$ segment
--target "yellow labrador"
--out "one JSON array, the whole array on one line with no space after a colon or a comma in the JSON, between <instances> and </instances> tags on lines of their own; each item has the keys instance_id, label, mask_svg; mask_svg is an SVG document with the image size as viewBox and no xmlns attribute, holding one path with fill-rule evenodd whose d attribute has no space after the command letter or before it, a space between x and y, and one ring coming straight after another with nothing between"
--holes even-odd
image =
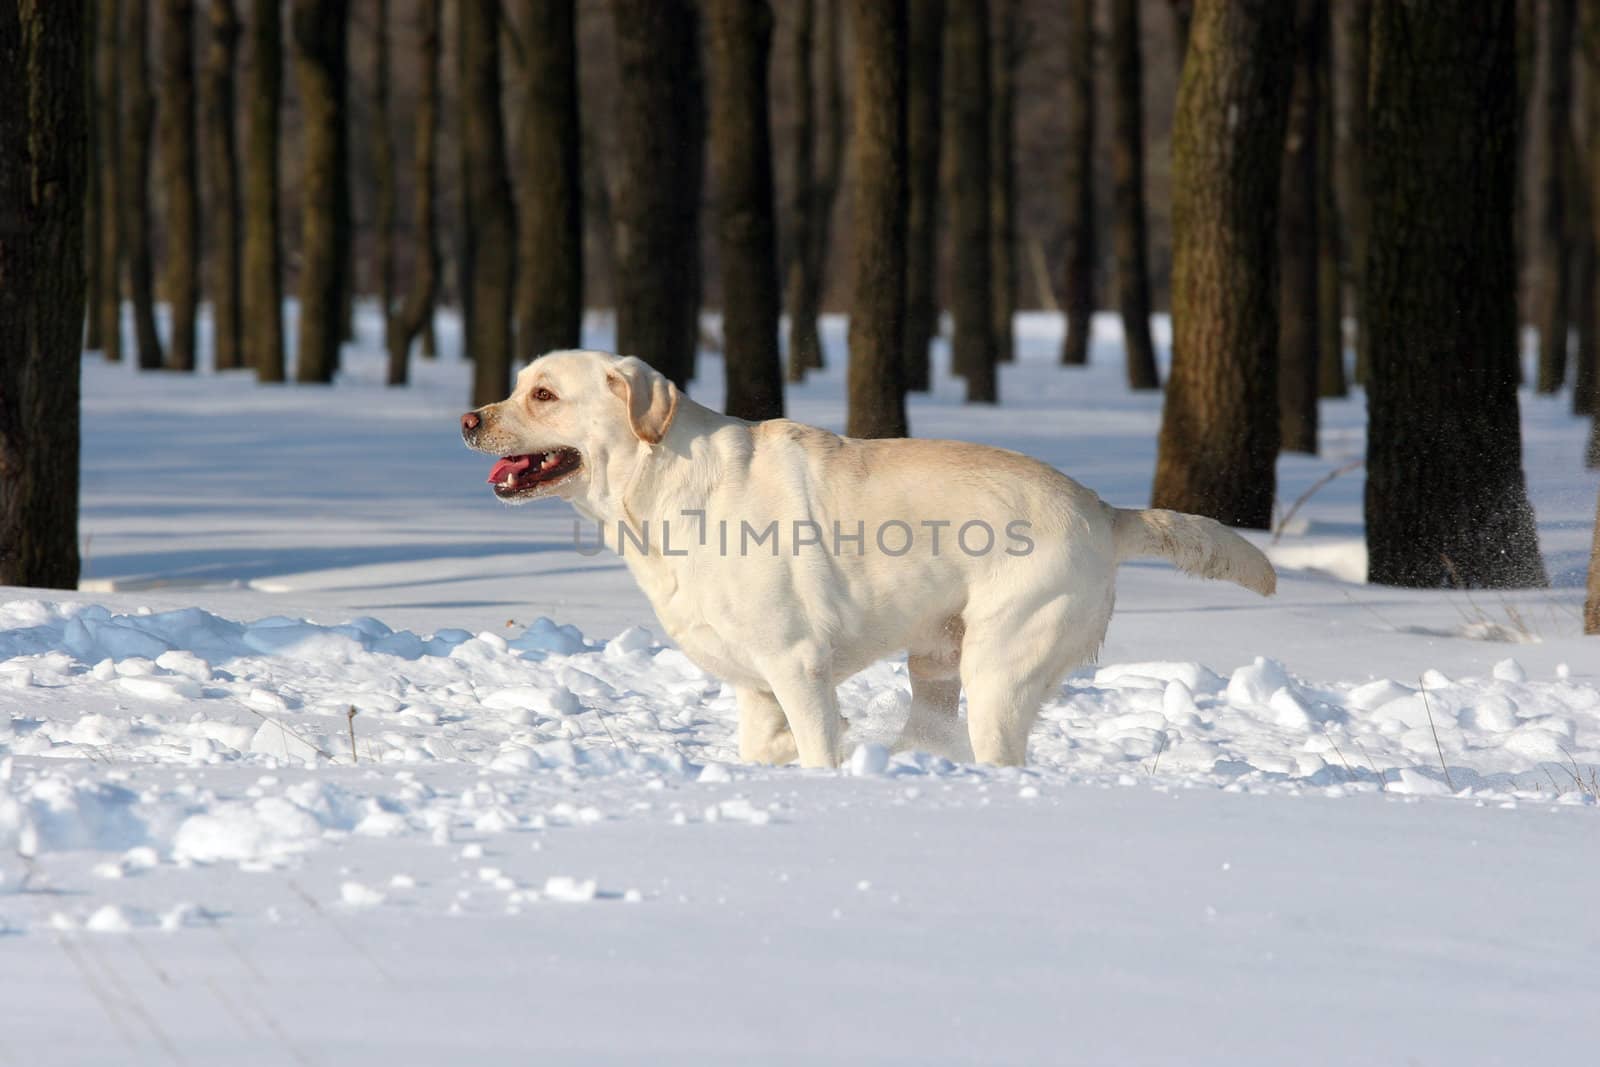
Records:
<instances>
[{"instance_id":1,"label":"yellow labrador","mask_svg":"<svg viewBox=\"0 0 1600 1067\"><path fill-rule=\"evenodd\" d=\"M1098 652L1112 614L1117 564L1129 558L1157 555L1194 575L1231 581L1267 596L1275 590L1275 572L1260 550L1213 520L1168 511L1116 509L1049 466L1007 450L950 441L852 439L786 420L752 423L720 414L691 401L641 359L570 350L546 355L522 370L512 396L461 417L466 444L496 458L489 480L497 497L512 504L559 496L602 528L604 539L625 559L671 638L699 665L735 686L741 759L831 767L842 758L844 724L836 702L836 684L885 656L907 651L913 704L900 744L1000 764L1023 764L1031 726L1047 690ZM956 709L962 688L969 699L964 738Z\"/></svg>"}]
</instances>

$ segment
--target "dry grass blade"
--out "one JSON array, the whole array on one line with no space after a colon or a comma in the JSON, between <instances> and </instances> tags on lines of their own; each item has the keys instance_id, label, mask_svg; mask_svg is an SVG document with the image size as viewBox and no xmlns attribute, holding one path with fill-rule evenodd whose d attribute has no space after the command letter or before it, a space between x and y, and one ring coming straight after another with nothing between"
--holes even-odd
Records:
<instances>
[{"instance_id":1,"label":"dry grass blade","mask_svg":"<svg viewBox=\"0 0 1600 1067\"><path fill-rule=\"evenodd\" d=\"M1431 704L1425 684L1419 676L1419 690L1422 696L1436 750L1446 782L1452 793L1456 792L1443 753L1440 741L1431 711Z\"/></svg>"},{"instance_id":2,"label":"dry grass blade","mask_svg":"<svg viewBox=\"0 0 1600 1067\"><path fill-rule=\"evenodd\" d=\"M1365 460L1363 458L1350 461L1324 475L1305 490L1291 505L1275 525L1271 543L1278 544L1289 522L1308 500L1328 484L1345 474L1364 466Z\"/></svg>"}]
</instances>

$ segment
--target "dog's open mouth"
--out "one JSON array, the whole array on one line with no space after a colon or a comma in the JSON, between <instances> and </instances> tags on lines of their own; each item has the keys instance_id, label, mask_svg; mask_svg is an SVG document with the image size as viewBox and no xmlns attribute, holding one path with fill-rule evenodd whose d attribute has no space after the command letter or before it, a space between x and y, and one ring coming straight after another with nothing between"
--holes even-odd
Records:
<instances>
[{"instance_id":1,"label":"dog's open mouth","mask_svg":"<svg viewBox=\"0 0 1600 1067\"><path fill-rule=\"evenodd\" d=\"M503 457L494 465L487 480L494 488L495 494L504 500L534 493L563 479L581 467L581 456L575 449L559 448L551 451Z\"/></svg>"}]
</instances>

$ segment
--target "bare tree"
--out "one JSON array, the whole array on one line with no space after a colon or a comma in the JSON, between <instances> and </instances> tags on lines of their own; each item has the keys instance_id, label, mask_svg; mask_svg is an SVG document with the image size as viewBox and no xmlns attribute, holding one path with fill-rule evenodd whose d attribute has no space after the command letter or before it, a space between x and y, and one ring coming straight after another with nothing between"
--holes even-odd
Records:
<instances>
[{"instance_id":1,"label":"bare tree","mask_svg":"<svg viewBox=\"0 0 1600 1067\"><path fill-rule=\"evenodd\" d=\"M1094 213L1094 0L1067 0L1068 69L1065 102L1067 165L1064 184L1065 276L1064 306L1067 314L1067 328L1061 360L1064 365L1087 365L1094 307L1094 275L1096 260Z\"/></svg>"},{"instance_id":2,"label":"bare tree","mask_svg":"<svg viewBox=\"0 0 1600 1067\"><path fill-rule=\"evenodd\" d=\"M83 66L85 81L85 106L87 123L84 228L86 236L84 247L86 279L86 319L84 347L88 351L101 351L103 344L101 319L99 313L103 280L101 247L97 239L101 206L101 177L107 161L114 157L114 149L106 150L102 129L102 114L105 110L96 75L97 68L99 12L105 0L83 0L85 5Z\"/></svg>"},{"instance_id":3,"label":"bare tree","mask_svg":"<svg viewBox=\"0 0 1600 1067\"><path fill-rule=\"evenodd\" d=\"M281 382L285 379L282 273L279 246L278 161L282 83L282 26L279 0L253 0L249 39L250 64L243 201L244 214L241 291L243 359L261 382Z\"/></svg>"},{"instance_id":4,"label":"bare tree","mask_svg":"<svg viewBox=\"0 0 1600 1067\"><path fill-rule=\"evenodd\" d=\"M99 159L99 206L94 218L98 229L87 238L98 243L101 272L99 303L89 310L99 321L100 340L105 359L113 363L122 359L121 302L122 232L123 224L121 101L124 94L118 70L121 47L121 0L99 0L96 12L95 80L98 98L98 131L101 147Z\"/></svg>"},{"instance_id":5,"label":"bare tree","mask_svg":"<svg viewBox=\"0 0 1600 1067\"><path fill-rule=\"evenodd\" d=\"M401 386L407 382L410 349L417 336L432 323L439 271L439 256L436 232L436 148L440 98L441 0L420 0L417 7L417 66L419 82L413 165L413 226L417 244L410 286L404 300L386 311L385 334L388 357L387 383Z\"/></svg>"},{"instance_id":6,"label":"bare tree","mask_svg":"<svg viewBox=\"0 0 1600 1067\"><path fill-rule=\"evenodd\" d=\"M1319 331L1318 394L1322 397L1344 397L1348 392L1344 363L1343 302L1342 221L1339 210L1334 168L1336 112L1334 59L1332 49L1332 3L1322 0L1316 38L1319 76L1317 91L1319 106L1317 142L1318 146L1318 313Z\"/></svg>"},{"instance_id":7,"label":"bare tree","mask_svg":"<svg viewBox=\"0 0 1600 1067\"><path fill-rule=\"evenodd\" d=\"M1113 147L1112 152L1114 221L1113 236L1117 297L1123 323L1127 380L1130 390L1153 390L1161 387L1150 330L1150 303L1144 184L1144 146L1142 48L1138 0L1112 0Z\"/></svg>"},{"instance_id":8,"label":"bare tree","mask_svg":"<svg viewBox=\"0 0 1600 1067\"><path fill-rule=\"evenodd\" d=\"M1540 36L1545 83L1543 126L1539 133L1543 143L1542 200L1538 256L1540 349L1537 389L1542 393L1558 392L1565 382L1568 359L1570 288L1569 276L1570 240L1566 222L1565 188L1568 151L1571 145L1573 42L1577 0L1545 0L1543 31Z\"/></svg>"},{"instance_id":9,"label":"bare tree","mask_svg":"<svg viewBox=\"0 0 1600 1067\"><path fill-rule=\"evenodd\" d=\"M301 176L302 221L296 378L300 382L329 383L336 371L343 330L341 315L345 278L341 250L347 245L350 226L347 198L339 190L348 180L348 126L345 113L347 72L346 41L350 0L293 0L291 25L295 49L295 68L302 115Z\"/></svg>"},{"instance_id":10,"label":"bare tree","mask_svg":"<svg viewBox=\"0 0 1600 1067\"><path fill-rule=\"evenodd\" d=\"M235 116L234 70L241 27L232 0L210 0L203 98L203 117L206 179L209 186L208 239L212 259L209 280L213 313L213 347L217 369L244 367L240 316L240 209L238 164L234 138Z\"/></svg>"},{"instance_id":11,"label":"bare tree","mask_svg":"<svg viewBox=\"0 0 1600 1067\"><path fill-rule=\"evenodd\" d=\"M698 15L695 0L611 0L618 66L617 134L620 150L615 186L617 342L619 351L643 358L682 387L694 376L700 295L699 214L704 168L704 123L698 37Z\"/></svg>"},{"instance_id":12,"label":"bare tree","mask_svg":"<svg viewBox=\"0 0 1600 1067\"><path fill-rule=\"evenodd\" d=\"M905 384L908 390L926 391L931 385L930 344L938 332L939 306L937 284L938 251L939 175L942 100L941 85L945 0L911 0L908 9L909 57L907 115L908 157L908 203Z\"/></svg>"},{"instance_id":13,"label":"bare tree","mask_svg":"<svg viewBox=\"0 0 1600 1067\"><path fill-rule=\"evenodd\" d=\"M163 350L154 315L154 275L151 242L150 193L150 162L154 107L149 76L149 22L148 0L126 0L124 14L126 18L121 47L121 88L129 106L122 127L123 136L121 186L124 199L122 214L126 228L124 236L140 369L160 369L164 364Z\"/></svg>"},{"instance_id":14,"label":"bare tree","mask_svg":"<svg viewBox=\"0 0 1600 1067\"><path fill-rule=\"evenodd\" d=\"M85 296L84 222L87 148L86 5L32 0L0 0L0 163L0 365L0 585L76 589L79 573L78 527L80 354Z\"/></svg>"},{"instance_id":15,"label":"bare tree","mask_svg":"<svg viewBox=\"0 0 1600 1067\"><path fill-rule=\"evenodd\" d=\"M462 286L466 317L466 337L474 367L472 402L477 407L498 401L508 393L512 360L512 329L516 220L509 177L501 100L498 0L463 0L458 9L461 130L462 193L465 224L462 257Z\"/></svg>"},{"instance_id":16,"label":"bare tree","mask_svg":"<svg viewBox=\"0 0 1600 1067\"><path fill-rule=\"evenodd\" d=\"M583 312L582 189L575 0L523 0L521 44L523 75L522 107L517 142L517 169L524 181L522 202L519 207L518 299L518 353L525 361L549 351L579 346Z\"/></svg>"},{"instance_id":17,"label":"bare tree","mask_svg":"<svg viewBox=\"0 0 1600 1067\"><path fill-rule=\"evenodd\" d=\"M1516 388L1517 315L1511 215L1515 188L1517 83L1513 0L1375 0L1371 33L1370 242L1364 302L1370 323L1369 422L1365 516L1370 581L1388 585L1496 587L1543 585L1545 576L1523 474ZM1426 205L1427 225L1417 225L1418 205Z\"/></svg>"},{"instance_id":18,"label":"bare tree","mask_svg":"<svg viewBox=\"0 0 1600 1067\"><path fill-rule=\"evenodd\" d=\"M953 323L952 360L955 371L965 379L967 402L994 403L998 400L991 275L989 121L991 85L989 65L987 0L969 0L953 5L946 18L945 63L945 127L950 149L950 223L951 303Z\"/></svg>"},{"instance_id":19,"label":"bare tree","mask_svg":"<svg viewBox=\"0 0 1600 1067\"><path fill-rule=\"evenodd\" d=\"M1367 102L1370 20L1372 0L1342 0L1334 5L1336 66L1345 76L1336 83L1338 107L1335 123L1337 209L1343 224L1345 276L1350 315L1355 325L1355 381L1364 383L1367 361L1365 312L1361 303L1362 277L1366 260L1367 206L1364 190L1368 107Z\"/></svg>"},{"instance_id":20,"label":"bare tree","mask_svg":"<svg viewBox=\"0 0 1600 1067\"><path fill-rule=\"evenodd\" d=\"M778 340L781 309L768 109L767 67L773 20L766 0L706 0L711 80L710 137L723 308L723 345L727 386L725 406L729 414L752 420L777 418L783 415L782 371Z\"/></svg>"},{"instance_id":21,"label":"bare tree","mask_svg":"<svg viewBox=\"0 0 1600 1067\"><path fill-rule=\"evenodd\" d=\"M195 110L194 37L194 0L161 0L159 31L162 59L158 121L158 140L165 205L164 229L163 286L171 313L166 368L180 371L194 371L196 358L196 323L199 293L200 220Z\"/></svg>"},{"instance_id":22,"label":"bare tree","mask_svg":"<svg viewBox=\"0 0 1600 1067\"><path fill-rule=\"evenodd\" d=\"M1319 266L1321 177L1319 135L1322 109L1317 27L1325 14L1324 0L1295 0L1293 58L1294 68L1281 175L1279 230L1280 289L1278 403L1282 451L1316 454L1318 449L1318 382L1320 355L1320 303Z\"/></svg>"},{"instance_id":23,"label":"bare tree","mask_svg":"<svg viewBox=\"0 0 1600 1067\"><path fill-rule=\"evenodd\" d=\"M849 0L854 39L852 168L856 178L852 218L854 243L853 290L849 322L848 435L855 437L899 437L908 434L904 397L903 368L905 308L907 148L906 107L908 23L906 0ZM987 257L987 242L979 246Z\"/></svg>"},{"instance_id":24,"label":"bare tree","mask_svg":"<svg viewBox=\"0 0 1600 1067\"><path fill-rule=\"evenodd\" d=\"M842 17L839 0L796 0L799 6L792 43L794 82L791 91L796 100L797 116L791 181L794 223L792 247L786 285L786 303L789 313L789 381L801 381L806 370L824 366L824 355L818 330L832 230L832 219L843 166L845 129L840 61ZM814 14L821 3L820 33L816 31Z\"/></svg>"},{"instance_id":25,"label":"bare tree","mask_svg":"<svg viewBox=\"0 0 1600 1067\"><path fill-rule=\"evenodd\" d=\"M991 106L990 113L990 181L989 185L991 316L996 362L1007 363L1015 360L1013 325L1017 305L1016 232L1016 67L1019 49L1018 0L992 0L990 35Z\"/></svg>"},{"instance_id":26,"label":"bare tree","mask_svg":"<svg viewBox=\"0 0 1600 1067\"><path fill-rule=\"evenodd\" d=\"M1289 62L1294 10L1278 0L1197 0L1189 49L1185 57L1173 137L1174 204L1173 357L1162 421L1153 506L1206 515L1232 525L1265 528L1270 524L1279 440L1277 409L1277 203L1292 66Z\"/></svg>"}]
</instances>

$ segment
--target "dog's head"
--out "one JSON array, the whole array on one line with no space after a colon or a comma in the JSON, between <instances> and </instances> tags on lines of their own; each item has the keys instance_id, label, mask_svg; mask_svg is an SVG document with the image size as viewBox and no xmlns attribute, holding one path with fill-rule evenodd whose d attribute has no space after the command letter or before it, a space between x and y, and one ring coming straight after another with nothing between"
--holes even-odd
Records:
<instances>
[{"instance_id":1,"label":"dog's head","mask_svg":"<svg viewBox=\"0 0 1600 1067\"><path fill-rule=\"evenodd\" d=\"M521 371L511 397L461 416L462 435L469 448L500 458L487 478L497 498L517 504L552 496L575 502L586 500L607 485L625 483L644 446L658 444L668 433L681 396L673 383L640 359L588 351L559 351L538 358Z\"/></svg>"}]
</instances>

